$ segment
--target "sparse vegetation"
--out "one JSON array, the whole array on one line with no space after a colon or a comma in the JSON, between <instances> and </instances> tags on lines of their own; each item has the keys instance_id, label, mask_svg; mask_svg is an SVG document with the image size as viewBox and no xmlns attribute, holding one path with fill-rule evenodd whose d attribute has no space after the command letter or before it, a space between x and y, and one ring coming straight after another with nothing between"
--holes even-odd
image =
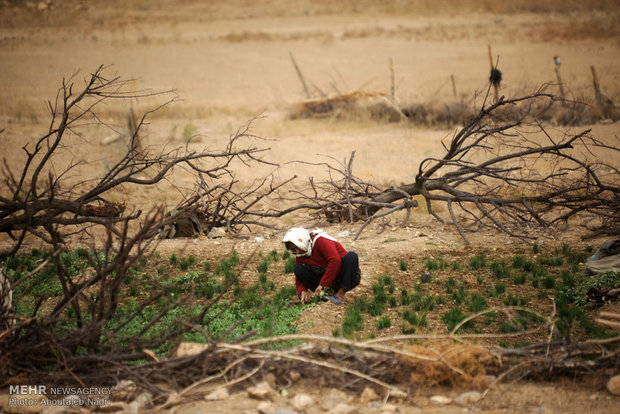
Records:
<instances>
[{"instance_id":1,"label":"sparse vegetation","mask_svg":"<svg viewBox=\"0 0 620 414\"><path fill-rule=\"evenodd\" d=\"M615 1L303 2L295 6L170 2L169 6L123 3L122 10L108 3L6 1L0 7L6 56L30 50L29 59L8 66L1 111L3 238L0 266L13 286L15 315L4 319L4 303L0 303L0 380L5 384L109 385L129 377L139 388L128 399L146 391L153 396L150 409L165 411L178 398L199 402L202 391L225 383L238 388L265 379L267 370L284 396L288 374L299 371L307 382L361 391L370 377L378 394L401 402L399 389L414 390L417 398L426 384L484 390L482 379L491 373L501 380L613 372L617 365L618 339L596 341L617 334L592 321L604 291L620 283L616 273L583 278L583 264L594 248L575 241L552 246L557 224L581 222L598 235L618 228L617 139L614 128L596 123L620 120L613 77L620 15ZM347 296L346 307L325 304L316 295L310 305L300 305L292 276L296 258L282 248L278 233L285 226L312 221L361 254L362 284ZM488 74L485 49L457 54L450 64L420 62L412 77L410 51L391 49L395 56L351 58L368 37L367 47L388 41L450 43L448 40L493 37L489 57L505 75L500 98L483 94ZM93 78L87 100L80 98L79 83L57 71L86 50L116 45L133 57L121 65L139 78L115 83L116 74L89 70ZM302 104L290 106L289 119L281 102L290 102L299 88L290 88L288 73L264 76L275 65L282 70L282 44L295 45L302 71L310 77ZM184 53L191 59L167 59L184 74L181 80L169 66L139 68L144 53L229 45L216 54ZM555 60L556 84L551 56L538 63L530 47L505 48L516 39L560 44L566 93L561 88L559 58ZM219 34L186 31L207 15L212 22L248 21ZM210 343L201 355L177 358L170 353L183 340ZM289 25L273 31L273 22L282 17L312 21L313 30ZM512 244L489 239L481 246L489 227L518 236ZM277 339L299 329L305 333L331 332L336 338ZM502 407L509 399L494 387L486 397L485 406ZM49 79L64 79L55 102L38 95L50 89ZM484 334L468 349L468 338L450 338L447 333L469 318L456 334ZM538 73L523 72L514 51L537 63ZM169 85L184 95L151 94L151 85ZM353 153L342 161L342 146L355 142L359 163L353 168ZM319 67L308 61L308 49L326 51ZM233 132L238 119L271 114ZM416 124L435 129L422 146ZM574 58L588 49L588 66L576 67ZM338 15L359 16L358 23L341 25ZM267 132L270 149L255 148L263 140L254 134ZM402 351L431 356L429 362L403 356ZM304 159L290 164L283 146ZM610 399L588 399L586 412ZM441 48L436 57L447 63L451 48ZM160 237L198 237L187 242L160 240ZM311 206L284 217L292 204ZM459 4L459 17L442 11ZM443 219L442 231L435 231L433 218ZM391 90L383 90L389 65ZM477 13L464 24L460 13ZM536 92L528 82L545 82ZM262 178L260 170L277 171ZM523 98L511 96L518 87ZM148 116L135 118L133 109Z\"/></svg>"}]
</instances>

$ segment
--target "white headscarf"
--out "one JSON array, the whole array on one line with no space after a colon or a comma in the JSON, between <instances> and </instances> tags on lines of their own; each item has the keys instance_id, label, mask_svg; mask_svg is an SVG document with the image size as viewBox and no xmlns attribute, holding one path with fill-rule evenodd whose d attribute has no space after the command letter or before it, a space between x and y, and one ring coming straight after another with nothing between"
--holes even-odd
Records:
<instances>
[{"instance_id":1,"label":"white headscarf","mask_svg":"<svg viewBox=\"0 0 620 414\"><path fill-rule=\"evenodd\" d=\"M291 242L306 253L296 254L296 256L311 256L314 245L316 241L320 236L333 241L337 241L321 229L316 229L309 232L309 231L304 228L292 228L288 230L283 239L283 243Z\"/></svg>"},{"instance_id":2,"label":"white headscarf","mask_svg":"<svg viewBox=\"0 0 620 414\"><path fill-rule=\"evenodd\" d=\"M297 227L289 229L282 240L284 244L290 242L300 249L305 252L301 254L296 254L296 256L311 256L312 246L310 234L305 228L299 228Z\"/></svg>"}]
</instances>

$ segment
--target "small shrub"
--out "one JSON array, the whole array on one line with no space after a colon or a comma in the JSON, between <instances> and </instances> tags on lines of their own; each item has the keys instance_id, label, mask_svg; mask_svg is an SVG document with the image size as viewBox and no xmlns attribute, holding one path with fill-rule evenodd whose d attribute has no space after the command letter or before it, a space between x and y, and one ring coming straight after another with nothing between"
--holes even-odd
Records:
<instances>
[{"instance_id":1,"label":"small shrub","mask_svg":"<svg viewBox=\"0 0 620 414\"><path fill-rule=\"evenodd\" d=\"M471 269L476 270L486 267L486 259L485 255L481 253L481 254L476 255L475 257L471 259L469 264L470 264Z\"/></svg>"},{"instance_id":2,"label":"small shrub","mask_svg":"<svg viewBox=\"0 0 620 414\"><path fill-rule=\"evenodd\" d=\"M538 261L541 265L548 266L552 266L556 267L564 265L563 264L563 260L561 256L556 256L546 257L546 256L538 259Z\"/></svg>"},{"instance_id":3,"label":"small shrub","mask_svg":"<svg viewBox=\"0 0 620 414\"><path fill-rule=\"evenodd\" d=\"M526 260L523 256L519 255L517 255L513 257L512 264L513 268L519 268L523 269L525 265L526 261Z\"/></svg>"},{"instance_id":4,"label":"small shrub","mask_svg":"<svg viewBox=\"0 0 620 414\"><path fill-rule=\"evenodd\" d=\"M488 304L486 300L482 295L475 293L471 295L469 306L469 310L474 313L477 313L482 311L488 308Z\"/></svg>"},{"instance_id":5,"label":"small shrub","mask_svg":"<svg viewBox=\"0 0 620 414\"><path fill-rule=\"evenodd\" d=\"M287 274L293 273L294 272L295 262L295 257L293 256L289 256L286 260L284 268L284 272Z\"/></svg>"},{"instance_id":6,"label":"small shrub","mask_svg":"<svg viewBox=\"0 0 620 414\"><path fill-rule=\"evenodd\" d=\"M401 313L402 318L410 324L415 327L419 327L427 325L426 313L418 313L407 309Z\"/></svg>"},{"instance_id":7,"label":"small shrub","mask_svg":"<svg viewBox=\"0 0 620 414\"><path fill-rule=\"evenodd\" d=\"M366 306L366 311L372 316L379 316L383 313L385 306L385 302L377 301L376 298Z\"/></svg>"},{"instance_id":8,"label":"small shrub","mask_svg":"<svg viewBox=\"0 0 620 414\"><path fill-rule=\"evenodd\" d=\"M447 294L452 292L454 288L456 288L458 282L457 281L454 277L451 276L446 280L445 285Z\"/></svg>"},{"instance_id":9,"label":"small shrub","mask_svg":"<svg viewBox=\"0 0 620 414\"><path fill-rule=\"evenodd\" d=\"M428 271L438 270L440 267L440 263L432 258L428 257L427 256L424 260L424 262L425 266Z\"/></svg>"},{"instance_id":10,"label":"small shrub","mask_svg":"<svg viewBox=\"0 0 620 414\"><path fill-rule=\"evenodd\" d=\"M266 259L261 260L257 266L257 271L260 273L266 273L268 270L270 261L269 258L264 258Z\"/></svg>"},{"instance_id":11,"label":"small shrub","mask_svg":"<svg viewBox=\"0 0 620 414\"><path fill-rule=\"evenodd\" d=\"M521 274L513 277L513 283L516 285L521 285L526 283L527 279L527 275L525 274Z\"/></svg>"},{"instance_id":12,"label":"small shrub","mask_svg":"<svg viewBox=\"0 0 620 414\"><path fill-rule=\"evenodd\" d=\"M184 271L187 270L195 264L196 260L195 256L191 255L187 259L185 258L181 259L178 263L179 269Z\"/></svg>"},{"instance_id":13,"label":"small shrub","mask_svg":"<svg viewBox=\"0 0 620 414\"><path fill-rule=\"evenodd\" d=\"M379 319L375 322L376 327L380 330L387 328L391 326L391 322L389 317L386 316Z\"/></svg>"},{"instance_id":14,"label":"small shrub","mask_svg":"<svg viewBox=\"0 0 620 414\"><path fill-rule=\"evenodd\" d=\"M277 262L279 258L277 250L273 249L275 250L270 251L270 252L267 257L268 259L269 260L273 262Z\"/></svg>"},{"instance_id":15,"label":"small shrub","mask_svg":"<svg viewBox=\"0 0 620 414\"><path fill-rule=\"evenodd\" d=\"M344 315L342 325L342 332L343 336L348 338L352 337L355 331L362 331L364 326L362 312L364 308L364 301L356 298L347 308Z\"/></svg>"},{"instance_id":16,"label":"small shrub","mask_svg":"<svg viewBox=\"0 0 620 414\"><path fill-rule=\"evenodd\" d=\"M510 277L510 272L505 262L503 260L501 261L493 261L490 266L490 269L494 276L494 277L499 278L506 278Z\"/></svg>"},{"instance_id":17,"label":"small shrub","mask_svg":"<svg viewBox=\"0 0 620 414\"><path fill-rule=\"evenodd\" d=\"M401 289L401 293L400 304L404 306L408 305L409 303L409 298L408 291L405 289Z\"/></svg>"},{"instance_id":18,"label":"small shrub","mask_svg":"<svg viewBox=\"0 0 620 414\"><path fill-rule=\"evenodd\" d=\"M178 259L176 255L177 254L172 254L169 259L169 264L173 266L177 265Z\"/></svg>"},{"instance_id":19,"label":"small shrub","mask_svg":"<svg viewBox=\"0 0 620 414\"><path fill-rule=\"evenodd\" d=\"M395 288L395 286L394 281L392 277L388 275L380 275L378 281L379 286L383 287L381 288L386 288L389 293L393 293Z\"/></svg>"},{"instance_id":20,"label":"small shrub","mask_svg":"<svg viewBox=\"0 0 620 414\"><path fill-rule=\"evenodd\" d=\"M546 269L545 268L538 265L534 265L531 271L532 275L535 277L544 277L548 275L548 273Z\"/></svg>"},{"instance_id":21,"label":"small shrub","mask_svg":"<svg viewBox=\"0 0 620 414\"><path fill-rule=\"evenodd\" d=\"M489 293L490 296L497 298L506 292L506 287L504 283L500 282L499 282L495 284L494 285L492 289Z\"/></svg>"},{"instance_id":22,"label":"small shrub","mask_svg":"<svg viewBox=\"0 0 620 414\"><path fill-rule=\"evenodd\" d=\"M450 332L452 332L456 326L464 320L465 316L462 312L458 307L454 307L447 312L441 315L440 319L447 327ZM473 320L470 320L463 325L459 330L464 329L462 330L471 329L475 326Z\"/></svg>"},{"instance_id":23,"label":"small shrub","mask_svg":"<svg viewBox=\"0 0 620 414\"><path fill-rule=\"evenodd\" d=\"M531 272L535 267L536 266L534 262L527 260L526 260L523 265L523 270L527 272Z\"/></svg>"},{"instance_id":24,"label":"small shrub","mask_svg":"<svg viewBox=\"0 0 620 414\"><path fill-rule=\"evenodd\" d=\"M429 311L433 309L435 305L435 301L433 296L427 295L423 295L419 293L410 296L410 303L412 307L415 311Z\"/></svg>"},{"instance_id":25,"label":"small shrub","mask_svg":"<svg viewBox=\"0 0 620 414\"><path fill-rule=\"evenodd\" d=\"M555 287L555 279L551 276L545 276L543 280L543 287L547 289L551 289Z\"/></svg>"},{"instance_id":26,"label":"small shrub","mask_svg":"<svg viewBox=\"0 0 620 414\"><path fill-rule=\"evenodd\" d=\"M462 304L465 300L467 295L463 285L461 284L460 283L459 287L452 292L452 299L454 303L458 305Z\"/></svg>"},{"instance_id":27,"label":"small shrub","mask_svg":"<svg viewBox=\"0 0 620 414\"><path fill-rule=\"evenodd\" d=\"M569 272L565 270L563 270L560 274L560 275L562 279L563 287L567 287L569 288L575 285L575 279L573 275Z\"/></svg>"},{"instance_id":28,"label":"small shrub","mask_svg":"<svg viewBox=\"0 0 620 414\"><path fill-rule=\"evenodd\" d=\"M401 271L407 271L408 269L408 265L406 261L404 260L400 260L399 265Z\"/></svg>"},{"instance_id":29,"label":"small shrub","mask_svg":"<svg viewBox=\"0 0 620 414\"><path fill-rule=\"evenodd\" d=\"M510 294L503 300L504 305L509 306L518 306L519 304L519 298L515 297Z\"/></svg>"}]
</instances>

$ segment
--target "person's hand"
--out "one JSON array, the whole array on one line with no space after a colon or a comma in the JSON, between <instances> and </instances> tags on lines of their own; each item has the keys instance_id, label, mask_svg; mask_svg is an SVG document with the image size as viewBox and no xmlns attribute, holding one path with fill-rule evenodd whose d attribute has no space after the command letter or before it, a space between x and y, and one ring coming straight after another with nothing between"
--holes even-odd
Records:
<instances>
[{"instance_id":1,"label":"person's hand","mask_svg":"<svg viewBox=\"0 0 620 414\"><path fill-rule=\"evenodd\" d=\"M320 296L321 292L323 291L323 287L322 285L318 285L318 286L315 290L314 292L315 294Z\"/></svg>"},{"instance_id":2,"label":"person's hand","mask_svg":"<svg viewBox=\"0 0 620 414\"><path fill-rule=\"evenodd\" d=\"M306 290L301 292L300 297L301 303L305 303L309 302L310 298L310 295L308 290Z\"/></svg>"}]
</instances>

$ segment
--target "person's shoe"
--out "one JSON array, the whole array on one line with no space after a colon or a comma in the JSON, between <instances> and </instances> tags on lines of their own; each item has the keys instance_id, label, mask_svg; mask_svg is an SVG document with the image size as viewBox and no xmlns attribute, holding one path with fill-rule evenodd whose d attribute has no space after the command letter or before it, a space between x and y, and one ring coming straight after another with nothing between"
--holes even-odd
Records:
<instances>
[{"instance_id":1,"label":"person's shoe","mask_svg":"<svg viewBox=\"0 0 620 414\"><path fill-rule=\"evenodd\" d=\"M335 295L327 295L329 296L324 296L324 300L325 299L337 305L343 305L343 303L339 297Z\"/></svg>"}]
</instances>

